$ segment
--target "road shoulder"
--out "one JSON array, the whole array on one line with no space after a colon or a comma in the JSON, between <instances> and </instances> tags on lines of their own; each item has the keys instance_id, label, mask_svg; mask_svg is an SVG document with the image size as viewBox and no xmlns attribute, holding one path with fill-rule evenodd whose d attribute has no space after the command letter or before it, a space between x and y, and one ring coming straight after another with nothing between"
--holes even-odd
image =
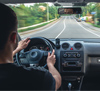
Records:
<instances>
[{"instance_id":1,"label":"road shoulder","mask_svg":"<svg viewBox=\"0 0 100 91\"><path fill-rule=\"evenodd\" d=\"M90 24L87 23L83 21L80 23L87 28L92 29L92 30L100 32L100 28L95 27Z\"/></svg>"}]
</instances>

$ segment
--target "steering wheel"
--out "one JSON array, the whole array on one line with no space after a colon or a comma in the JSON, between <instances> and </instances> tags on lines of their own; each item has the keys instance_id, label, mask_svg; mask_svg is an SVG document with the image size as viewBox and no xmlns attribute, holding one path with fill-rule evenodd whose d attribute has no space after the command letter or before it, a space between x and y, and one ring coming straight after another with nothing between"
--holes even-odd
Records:
<instances>
[{"instance_id":1,"label":"steering wheel","mask_svg":"<svg viewBox=\"0 0 100 91\"><path fill-rule=\"evenodd\" d=\"M41 62L43 58L48 56L48 52L52 53L53 47L51 43L45 38L41 37L33 37L35 38L30 38L31 42L30 40L29 46L33 40L40 42L38 41L41 40L45 43L47 44L45 45L48 45L50 49L49 51L46 51L38 49L33 49L26 52L25 51L26 48L22 50L18 53L16 55L16 61L18 65L26 65L35 66L33 65L38 66L40 62L40 60ZM45 64L44 66L45 68L47 64Z\"/></svg>"}]
</instances>

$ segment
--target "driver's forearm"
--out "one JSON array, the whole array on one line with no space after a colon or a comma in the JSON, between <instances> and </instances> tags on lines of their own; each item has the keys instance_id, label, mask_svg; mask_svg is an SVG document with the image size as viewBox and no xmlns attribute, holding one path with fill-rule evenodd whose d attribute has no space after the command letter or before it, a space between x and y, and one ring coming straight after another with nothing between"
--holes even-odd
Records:
<instances>
[{"instance_id":1,"label":"driver's forearm","mask_svg":"<svg viewBox=\"0 0 100 91\"><path fill-rule=\"evenodd\" d=\"M56 91L61 85L61 77L59 73L53 65L48 65L49 71L51 73L54 78L56 82Z\"/></svg>"},{"instance_id":2,"label":"driver's forearm","mask_svg":"<svg viewBox=\"0 0 100 91\"><path fill-rule=\"evenodd\" d=\"M13 52L13 56L21 50L16 48Z\"/></svg>"}]
</instances>

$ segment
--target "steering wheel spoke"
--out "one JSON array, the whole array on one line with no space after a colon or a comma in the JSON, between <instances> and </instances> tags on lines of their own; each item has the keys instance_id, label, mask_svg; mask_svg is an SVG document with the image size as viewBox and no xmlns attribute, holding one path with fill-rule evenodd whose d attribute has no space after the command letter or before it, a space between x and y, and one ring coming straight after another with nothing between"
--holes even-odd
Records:
<instances>
[{"instance_id":1,"label":"steering wheel spoke","mask_svg":"<svg viewBox=\"0 0 100 91\"><path fill-rule=\"evenodd\" d=\"M51 51L41 51L43 52L43 56L46 57L48 56L48 52L51 53Z\"/></svg>"},{"instance_id":2,"label":"steering wheel spoke","mask_svg":"<svg viewBox=\"0 0 100 91\"><path fill-rule=\"evenodd\" d=\"M48 56L48 52L46 51L44 51L43 54L45 57Z\"/></svg>"},{"instance_id":3,"label":"steering wheel spoke","mask_svg":"<svg viewBox=\"0 0 100 91\"><path fill-rule=\"evenodd\" d=\"M29 51L25 52L20 52L20 53L19 57L22 58L26 58L27 54L29 54L31 52Z\"/></svg>"}]
</instances>

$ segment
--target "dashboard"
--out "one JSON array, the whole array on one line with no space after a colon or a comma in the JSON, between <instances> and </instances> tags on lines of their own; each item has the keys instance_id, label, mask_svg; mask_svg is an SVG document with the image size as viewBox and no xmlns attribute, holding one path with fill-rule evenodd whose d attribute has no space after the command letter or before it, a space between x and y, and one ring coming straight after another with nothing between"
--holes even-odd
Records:
<instances>
[{"instance_id":1,"label":"dashboard","mask_svg":"<svg viewBox=\"0 0 100 91\"><path fill-rule=\"evenodd\" d=\"M99 89L100 91L100 86L99 88L98 84L100 81L100 41L97 41L90 39L89 40L85 39L80 40L76 39L77 40L73 39L62 39L54 40L56 39L51 39L51 40L56 46L55 51L56 49L56 57L57 63L56 61L57 66L56 67L60 73L62 77L62 89L64 90L69 89L69 87L68 89L70 83L72 84L72 88L70 89L74 90L79 90L81 88L83 90L88 90L86 89L93 90L97 90ZM97 86L97 88L93 87L96 86ZM91 86L89 85L92 84ZM96 81L98 82L95 82Z\"/></svg>"},{"instance_id":2,"label":"dashboard","mask_svg":"<svg viewBox=\"0 0 100 91\"><path fill-rule=\"evenodd\" d=\"M64 90L69 89L69 84L73 85L72 86L71 89L74 90L79 90L81 88L82 90L87 90L87 89L91 90L93 89L91 85L89 88L90 83L92 83L94 85L98 86L96 89L96 90L100 89L100 87L97 84L100 82L100 41L96 41L83 39L84 40L72 39L47 39L51 44L53 48L54 50L55 48L56 62L55 67L60 73L62 77L62 85L60 89ZM24 51L26 52L31 50L33 49L37 49L47 51L47 52L50 51L50 46L45 42L41 40L32 40L28 46ZM86 82L88 88L86 89ZM24 61L25 63L25 58ZM98 82L95 82L96 81Z\"/></svg>"},{"instance_id":3,"label":"dashboard","mask_svg":"<svg viewBox=\"0 0 100 91\"><path fill-rule=\"evenodd\" d=\"M72 75L76 75L74 76L80 75L78 76L86 75L90 75L91 72L92 76L96 75L92 72L96 69L95 74L96 72L98 73L100 69L100 65L99 67L100 61L100 43L98 42L94 42L83 40L67 39L69 40L65 39L61 39L57 40L53 39L51 39L49 40L53 47L53 49L55 49L56 60L56 65L55 65L57 69L62 75L67 75L65 74ZM49 45L45 42L41 40L32 40L30 44L28 46L24 51L26 52L31 50L33 49L37 49L46 51L50 51L50 49ZM91 69L92 69L94 70L89 70L90 68L91 65ZM98 66L98 68L94 67L97 66Z\"/></svg>"},{"instance_id":4,"label":"dashboard","mask_svg":"<svg viewBox=\"0 0 100 91\"><path fill-rule=\"evenodd\" d=\"M57 57L57 62L58 60L57 65L58 65L57 67L59 71L63 74L65 73L66 76L66 74L71 75L71 73L75 75L80 75L78 74L82 75L95 76L100 70L100 41L95 42L97 41L94 40L93 42L93 39L85 40L87 39L77 40L79 39L74 40L76 39L60 39L59 46L59 48L55 48ZM70 69L66 69L66 71L64 71L63 72L62 67L67 67L65 68L70 67L74 67L74 69L72 71L71 68ZM55 39L51 39L51 40L55 45L59 45L57 44ZM77 70L76 71L75 67L77 67L79 66L82 68ZM71 71L68 71L69 70ZM83 74L80 74L81 73Z\"/></svg>"}]
</instances>

